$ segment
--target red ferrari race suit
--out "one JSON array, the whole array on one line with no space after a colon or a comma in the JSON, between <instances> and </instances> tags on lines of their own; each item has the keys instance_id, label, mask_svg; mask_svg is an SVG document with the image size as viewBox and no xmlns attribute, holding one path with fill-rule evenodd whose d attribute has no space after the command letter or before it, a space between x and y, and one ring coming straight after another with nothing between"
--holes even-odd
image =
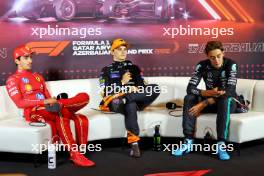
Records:
<instances>
[{"instance_id":1,"label":"red ferrari race suit","mask_svg":"<svg viewBox=\"0 0 264 176\"><path fill-rule=\"evenodd\" d=\"M24 116L27 121L38 121L43 118L51 126L52 132L53 137L58 134L63 143L67 144L68 150L71 150L71 147L76 144L77 141L79 145L82 144L86 144L88 140L88 119L84 115L78 114L74 114L79 110L88 104L89 100L88 94L84 93L79 93L73 98L57 100L61 107L61 117L56 113L45 111L44 100L52 97L46 87L45 82L42 76L36 73L33 73L29 71L24 70L22 71L16 71L16 73L9 77L6 83L6 87L9 95L19 109L20 108L24 109ZM72 133L70 129L70 118L74 121L76 132L76 141L74 140Z\"/></svg>"}]
</instances>

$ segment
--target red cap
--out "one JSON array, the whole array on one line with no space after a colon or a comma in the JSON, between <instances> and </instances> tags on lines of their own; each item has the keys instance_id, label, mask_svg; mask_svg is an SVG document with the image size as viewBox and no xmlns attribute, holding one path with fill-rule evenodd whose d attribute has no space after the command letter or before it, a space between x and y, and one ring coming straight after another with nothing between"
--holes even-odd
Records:
<instances>
[{"instance_id":1,"label":"red cap","mask_svg":"<svg viewBox=\"0 0 264 176\"><path fill-rule=\"evenodd\" d=\"M13 54L14 60L21 56L28 56L32 54L33 52L28 46L24 45L18 47L14 50Z\"/></svg>"}]
</instances>

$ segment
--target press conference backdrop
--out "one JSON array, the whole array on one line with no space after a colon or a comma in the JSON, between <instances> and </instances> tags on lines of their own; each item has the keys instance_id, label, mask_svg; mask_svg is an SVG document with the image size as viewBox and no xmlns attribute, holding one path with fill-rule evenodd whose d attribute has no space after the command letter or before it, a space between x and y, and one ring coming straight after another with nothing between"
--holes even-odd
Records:
<instances>
[{"instance_id":1,"label":"press conference backdrop","mask_svg":"<svg viewBox=\"0 0 264 176\"><path fill-rule=\"evenodd\" d=\"M13 61L12 53L14 48L22 44L28 44L36 53L33 59L33 70L42 74L46 80L78 79L95 78L99 76L101 68L111 63L112 59L109 50L112 40L116 38L123 38L132 45L129 50L128 58L141 68L144 76L190 76L194 70L196 63L206 57L203 51L206 42L210 40L219 40L223 42L226 56L235 60L239 64L239 78L264 79L264 13L262 9L264 5L264 1L260 0L145 0L134 1L130 0L107 0L103 1L97 0L60 0L56 1L40 0L1 0L0 5L0 85L4 85L8 76L15 72L16 66Z\"/></svg>"}]
</instances>

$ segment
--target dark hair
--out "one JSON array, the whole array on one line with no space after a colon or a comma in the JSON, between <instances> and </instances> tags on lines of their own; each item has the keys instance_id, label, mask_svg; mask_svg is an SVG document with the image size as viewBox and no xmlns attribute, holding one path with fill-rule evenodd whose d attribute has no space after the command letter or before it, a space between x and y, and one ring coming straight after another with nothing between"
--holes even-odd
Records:
<instances>
[{"instance_id":1,"label":"dark hair","mask_svg":"<svg viewBox=\"0 0 264 176\"><path fill-rule=\"evenodd\" d=\"M15 59L15 60L19 60L20 61L21 56L20 56ZM16 66L18 66L17 62L16 64L15 62Z\"/></svg>"},{"instance_id":2,"label":"dark hair","mask_svg":"<svg viewBox=\"0 0 264 176\"><path fill-rule=\"evenodd\" d=\"M211 41L207 42L207 43L205 47L204 51L206 55L211 51L217 49L221 49L219 50L224 51L224 49L223 44L219 41Z\"/></svg>"}]
</instances>

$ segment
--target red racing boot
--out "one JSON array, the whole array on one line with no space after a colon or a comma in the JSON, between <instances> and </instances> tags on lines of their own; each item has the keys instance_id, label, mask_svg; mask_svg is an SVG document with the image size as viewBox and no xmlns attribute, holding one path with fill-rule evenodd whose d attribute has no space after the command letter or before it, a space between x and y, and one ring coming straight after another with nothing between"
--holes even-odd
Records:
<instances>
[{"instance_id":1,"label":"red racing boot","mask_svg":"<svg viewBox=\"0 0 264 176\"><path fill-rule=\"evenodd\" d=\"M72 160L73 161L75 165L83 167L90 167L95 165L96 164L92 161L86 158L85 156L78 152L74 151L73 150L70 154L70 160Z\"/></svg>"}]
</instances>

